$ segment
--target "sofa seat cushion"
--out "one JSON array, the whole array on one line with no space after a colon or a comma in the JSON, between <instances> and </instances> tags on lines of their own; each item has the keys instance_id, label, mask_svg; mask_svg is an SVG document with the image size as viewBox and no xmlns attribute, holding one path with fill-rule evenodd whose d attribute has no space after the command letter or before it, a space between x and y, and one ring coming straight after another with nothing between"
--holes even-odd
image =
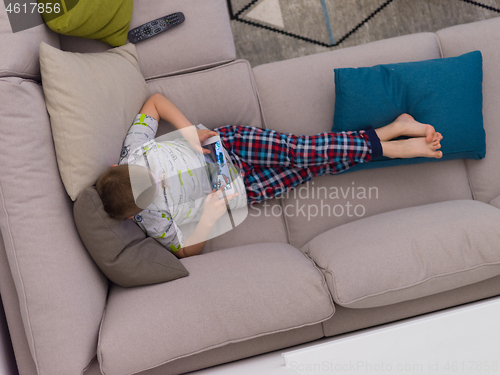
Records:
<instances>
[{"instance_id":1,"label":"sofa seat cushion","mask_svg":"<svg viewBox=\"0 0 500 375\"><path fill-rule=\"evenodd\" d=\"M369 217L337 227L313 239L303 249L323 270L335 301L343 306L353 308L369 308L393 304L450 290L491 278L500 274L500 209L481 202L470 200L456 200L402 209Z\"/></svg>"},{"instance_id":2,"label":"sofa seat cushion","mask_svg":"<svg viewBox=\"0 0 500 375\"><path fill-rule=\"evenodd\" d=\"M181 260L191 275L167 283L126 289L115 285L111 288L100 332L98 354L102 372L108 375L136 373L168 362L229 344L265 335L319 323L334 315L334 307L323 275L305 255L291 245L274 243L242 246L187 258Z\"/></svg>"}]
</instances>

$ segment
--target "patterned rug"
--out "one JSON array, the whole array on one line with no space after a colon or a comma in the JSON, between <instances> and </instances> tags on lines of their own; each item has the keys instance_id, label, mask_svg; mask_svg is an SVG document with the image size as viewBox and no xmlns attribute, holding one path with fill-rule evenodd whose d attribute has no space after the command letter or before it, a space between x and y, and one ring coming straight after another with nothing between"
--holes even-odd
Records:
<instances>
[{"instance_id":1,"label":"patterned rug","mask_svg":"<svg viewBox=\"0 0 500 375\"><path fill-rule=\"evenodd\" d=\"M446 27L500 16L500 0L317 0L227 0L238 58L246 59L254 66L270 62L362 44L382 39L419 32L433 32Z\"/></svg>"}]
</instances>

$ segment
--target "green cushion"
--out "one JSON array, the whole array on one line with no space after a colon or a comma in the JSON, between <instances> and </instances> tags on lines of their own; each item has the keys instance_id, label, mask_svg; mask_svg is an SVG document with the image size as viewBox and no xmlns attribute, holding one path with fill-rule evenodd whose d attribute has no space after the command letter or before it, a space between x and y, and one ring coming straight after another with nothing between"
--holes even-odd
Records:
<instances>
[{"instance_id":1,"label":"green cushion","mask_svg":"<svg viewBox=\"0 0 500 375\"><path fill-rule=\"evenodd\" d=\"M44 3L42 15L48 27L57 33L91 39L96 39L115 47L120 46L125 44L127 40L127 35L132 15L133 5L133 0L39 0L39 4Z\"/></svg>"}]
</instances>

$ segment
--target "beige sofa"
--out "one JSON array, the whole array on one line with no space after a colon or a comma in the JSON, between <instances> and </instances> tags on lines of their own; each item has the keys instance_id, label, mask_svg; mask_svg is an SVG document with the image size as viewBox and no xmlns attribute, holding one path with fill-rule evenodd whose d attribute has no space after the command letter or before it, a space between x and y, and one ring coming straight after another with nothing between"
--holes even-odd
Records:
<instances>
[{"instance_id":1,"label":"beige sofa","mask_svg":"<svg viewBox=\"0 0 500 375\"><path fill-rule=\"evenodd\" d=\"M108 48L98 42L56 35L43 25L12 35L4 7L0 4L0 135L0 290L20 374L63 375L174 374L183 373L287 347L494 296L500 295L500 109L500 18L449 28L438 32L410 35L345 49L254 67L236 57L225 0L200 1L172 0L144 0L135 2L132 28L164 14L181 11L187 15L185 25L137 46L141 67L151 93L159 92L172 100L194 124L202 123L211 128L227 124L259 126L287 132L314 134L331 129L334 107L333 68L362 66L454 56L480 49L484 60L484 123L487 139L487 154L485 160L461 160L368 170L320 178L283 199L275 199L250 209L245 223L208 243L202 255L181 260L191 275L168 283L127 289L108 282L87 253L77 233L72 216L72 202L66 194L58 172L50 125L40 84L38 49L41 41L68 51L100 52ZM344 191L325 200L319 193ZM314 211L328 204L330 215ZM167 124L160 124L160 134L168 130ZM357 195L363 189L371 194Z\"/></svg>"}]
</instances>

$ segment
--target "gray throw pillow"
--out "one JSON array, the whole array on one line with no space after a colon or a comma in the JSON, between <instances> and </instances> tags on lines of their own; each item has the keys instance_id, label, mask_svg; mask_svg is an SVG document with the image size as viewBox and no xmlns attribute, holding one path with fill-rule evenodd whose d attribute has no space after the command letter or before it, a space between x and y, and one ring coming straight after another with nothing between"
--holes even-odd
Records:
<instances>
[{"instance_id":1,"label":"gray throw pillow","mask_svg":"<svg viewBox=\"0 0 500 375\"><path fill-rule=\"evenodd\" d=\"M77 229L83 242L91 256L103 273L113 282L123 287L129 287L152 284L169 281L189 275L189 273L175 255L166 249L154 239L146 236L144 232L131 220L120 220L111 218L105 211L100 197L94 186L85 189L79 194L73 208L74 217Z\"/></svg>"}]
</instances>

